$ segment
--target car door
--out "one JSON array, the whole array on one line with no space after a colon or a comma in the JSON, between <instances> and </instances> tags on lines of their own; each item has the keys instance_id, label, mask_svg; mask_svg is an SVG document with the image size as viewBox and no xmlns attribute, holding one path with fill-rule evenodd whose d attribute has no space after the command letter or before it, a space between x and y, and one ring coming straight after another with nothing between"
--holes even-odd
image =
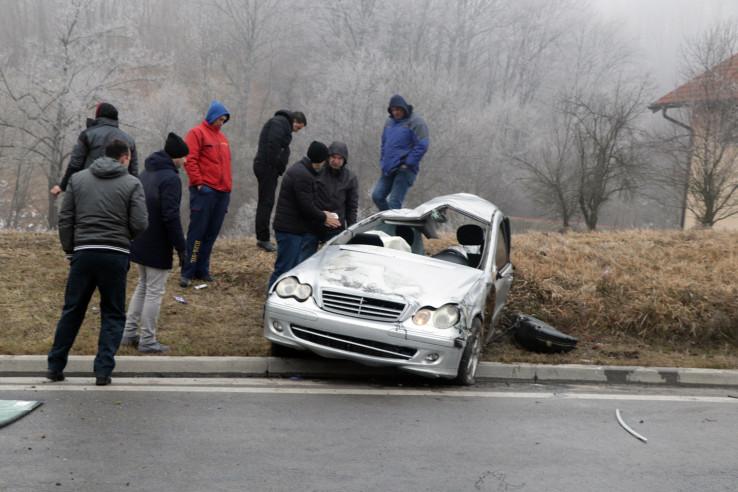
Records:
<instances>
[{"instance_id":1,"label":"car door","mask_svg":"<svg viewBox=\"0 0 738 492\"><path fill-rule=\"evenodd\" d=\"M485 343L494 335L494 327L501 313L511 286L513 275L513 269L510 259L510 233L509 220L505 218L493 220L495 226L491 228L489 238L491 242L489 250L490 258L488 258L487 269L489 273L486 287L485 314L486 326Z\"/></svg>"}]
</instances>

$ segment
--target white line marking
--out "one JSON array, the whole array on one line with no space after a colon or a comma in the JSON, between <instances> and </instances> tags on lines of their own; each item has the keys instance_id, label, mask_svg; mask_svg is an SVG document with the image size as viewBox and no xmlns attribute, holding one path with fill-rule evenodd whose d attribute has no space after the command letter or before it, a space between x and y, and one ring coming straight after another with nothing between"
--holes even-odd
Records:
<instances>
[{"instance_id":1,"label":"white line marking","mask_svg":"<svg viewBox=\"0 0 738 492\"><path fill-rule=\"evenodd\" d=\"M359 396L390 396L478 398L499 398L553 400L606 400L719 403L738 404L738 400L729 397L631 394L530 392L480 391L449 389L416 389L332 387L328 384L298 382L286 380L227 380L209 381L205 379L176 380L168 379L147 379L145 384L136 384L133 379L116 378L111 386L98 387L92 384L83 384L91 378L72 378L60 383L50 383L40 378L15 378L12 384L0 384L0 391L65 392L84 391L134 392L226 393L300 395ZM9 383L9 377L1 381Z\"/></svg>"}]
</instances>

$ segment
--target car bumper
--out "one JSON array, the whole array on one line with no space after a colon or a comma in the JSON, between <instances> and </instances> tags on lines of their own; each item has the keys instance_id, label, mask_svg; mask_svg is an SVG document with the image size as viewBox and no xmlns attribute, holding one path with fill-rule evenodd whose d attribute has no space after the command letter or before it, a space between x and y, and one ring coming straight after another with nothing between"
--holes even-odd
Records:
<instances>
[{"instance_id":1,"label":"car bumper","mask_svg":"<svg viewBox=\"0 0 738 492\"><path fill-rule=\"evenodd\" d=\"M408 329L401 323L378 322L330 313L320 309L312 298L301 303L291 299L283 299L275 295L270 295L265 305L264 322L264 336L272 342L298 349L309 350L325 357L345 359L372 366L395 367L404 371L430 377L452 378L456 376L464 344L462 335L455 329L427 333L418 329Z\"/></svg>"}]
</instances>

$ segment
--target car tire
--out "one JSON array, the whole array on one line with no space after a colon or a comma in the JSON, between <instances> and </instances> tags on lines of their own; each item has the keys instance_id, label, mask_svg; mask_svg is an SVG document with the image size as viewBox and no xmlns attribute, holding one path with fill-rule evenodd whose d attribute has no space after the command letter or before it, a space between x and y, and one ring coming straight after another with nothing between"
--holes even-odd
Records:
<instances>
[{"instance_id":1,"label":"car tire","mask_svg":"<svg viewBox=\"0 0 738 492\"><path fill-rule=\"evenodd\" d=\"M463 352L456 377L454 381L457 385L469 386L474 384L477 369L481 356L483 345L481 330L481 322L477 317L472 324L471 335L467 338L467 342Z\"/></svg>"},{"instance_id":2,"label":"car tire","mask_svg":"<svg viewBox=\"0 0 738 492\"><path fill-rule=\"evenodd\" d=\"M299 358L304 357L303 351L282 345L272 342L271 345L271 356L276 357L295 358Z\"/></svg>"}]
</instances>

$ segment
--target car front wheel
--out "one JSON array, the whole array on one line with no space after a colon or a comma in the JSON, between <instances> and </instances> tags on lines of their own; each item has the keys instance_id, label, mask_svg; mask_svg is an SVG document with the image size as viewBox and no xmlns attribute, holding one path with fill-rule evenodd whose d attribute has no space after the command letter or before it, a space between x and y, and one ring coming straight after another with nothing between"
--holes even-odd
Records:
<instances>
[{"instance_id":1,"label":"car front wheel","mask_svg":"<svg viewBox=\"0 0 738 492\"><path fill-rule=\"evenodd\" d=\"M472 326L471 334L468 338L459 366L458 372L455 381L457 384L467 386L475 384L475 377L482 351L481 326L481 322L476 318Z\"/></svg>"}]
</instances>

